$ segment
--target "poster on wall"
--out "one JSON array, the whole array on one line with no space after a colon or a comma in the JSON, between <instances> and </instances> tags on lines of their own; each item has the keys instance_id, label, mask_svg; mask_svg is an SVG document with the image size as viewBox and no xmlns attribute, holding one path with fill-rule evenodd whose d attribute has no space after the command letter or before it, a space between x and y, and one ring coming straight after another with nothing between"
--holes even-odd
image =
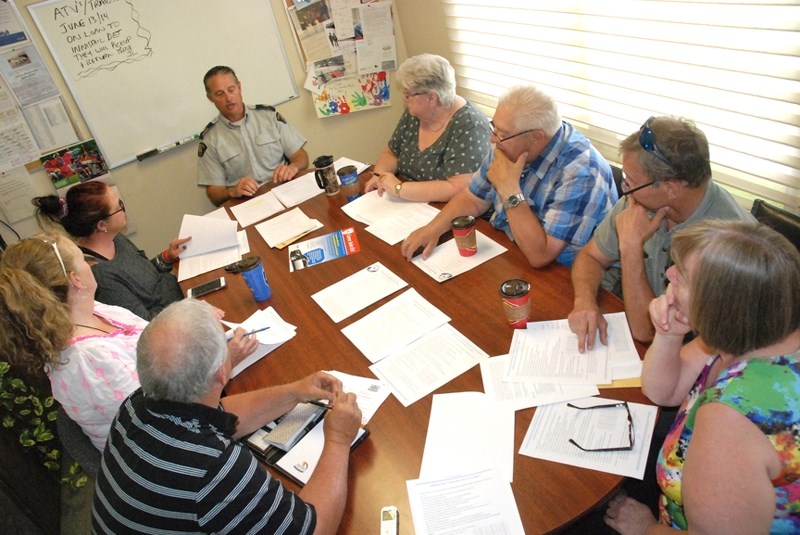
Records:
<instances>
[{"instance_id":1,"label":"poster on wall","mask_svg":"<svg viewBox=\"0 0 800 535\"><path fill-rule=\"evenodd\" d=\"M75 184L102 177L108 174L108 167L94 140L90 139L41 157L41 161L56 190L62 195L62 188L67 188Z\"/></svg>"},{"instance_id":2,"label":"poster on wall","mask_svg":"<svg viewBox=\"0 0 800 535\"><path fill-rule=\"evenodd\" d=\"M328 117L383 107L390 105L390 91L388 74L384 71L362 75L331 80L320 88L319 93L312 92L312 96L315 106L315 110L318 118Z\"/></svg>"},{"instance_id":3,"label":"poster on wall","mask_svg":"<svg viewBox=\"0 0 800 535\"><path fill-rule=\"evenodd\" d=\"M396 57L393 21L390 1L336 0L285 0L287 13L291 23L299 53L306 66L307 76L304 86L311 93L317 117L323 118L383 107L391 105L388 71L396 69Z\"/></svg>"}]
</instances>

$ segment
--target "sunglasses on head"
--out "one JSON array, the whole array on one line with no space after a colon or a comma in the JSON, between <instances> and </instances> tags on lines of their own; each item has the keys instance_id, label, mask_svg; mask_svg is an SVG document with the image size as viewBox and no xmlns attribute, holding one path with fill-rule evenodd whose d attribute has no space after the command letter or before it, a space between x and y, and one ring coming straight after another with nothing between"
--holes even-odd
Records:
<instances>
[{"instance_id":1,"label":"sunglasses on head","mask_svg":"<svg viewBox=\"0 0 800 535\"><path fill-rule=\"evenodd\" d=\"M677 176L683 175L663 152L656 143L654 134L650 124L655 118L651 117L640 127L639 142L642 148L647 152L653 155L669 167Z\"/></svg>"}]
</instances>

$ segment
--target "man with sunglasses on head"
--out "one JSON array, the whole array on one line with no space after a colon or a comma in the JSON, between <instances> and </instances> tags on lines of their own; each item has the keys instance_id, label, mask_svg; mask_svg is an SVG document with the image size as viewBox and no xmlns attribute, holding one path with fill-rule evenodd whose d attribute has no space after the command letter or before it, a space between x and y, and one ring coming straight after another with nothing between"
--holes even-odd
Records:
<instances>
[{"instance_id":1,"label":"man with sunglasses on head","mask_svg":"<svg viewBox=\"0 0 800 535\"><path fill-rule=\"evenodd\" d=\"M649 301L665 292L667 281L665 273L669 265L671 238L677 229L705 219L728 219L753 220L749 213L739 206L730 194L712 181L708 142L703 132L687 119L663 116L649 118L639 130L623 140L620 146L624 176L621 187L623 196L599 226L592 238L577 255L572 270L572 282L575 296L574 307L568 318L571 330L578 336L579 352L593 349L598 332L601 343L607 344L607 324L597 304L597 292L601 286L623 297L627 317L633 337L648 343L655 335L648 311Z\"/></svg>"},{"instance_id":2,"label":"man with sunglasses on head","mask_svg":"<svg viewBox=\"0 0 800 535\"><path fill-rule=\"evenodd\" d=\"M448 230L452 219L465 215L479 216L490 213L490 221L494 227L505 232L520 248L532 267L545 267L555 260L569 267L580 248L588 241L596 227L617 200L617 194L609 165L587 138L560 117L555 100L532 84L511 88L499 98L493 121L491 141L494 147L472 178L468 188L456 194L430 223L412 232L403 242L400 252L410 261L419 247L426 259L437 244L439 237Z\"/></svg>"}]
</instances>

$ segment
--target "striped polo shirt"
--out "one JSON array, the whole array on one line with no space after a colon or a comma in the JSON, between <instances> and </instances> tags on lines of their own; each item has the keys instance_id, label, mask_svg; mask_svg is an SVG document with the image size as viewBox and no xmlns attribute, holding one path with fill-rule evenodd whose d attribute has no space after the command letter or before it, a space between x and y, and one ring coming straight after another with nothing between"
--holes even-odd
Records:
<instances>
[{"instance_id":1,"label":"striped polo shirt","mask_svg":"<svg viewBox=\"0 0 800 535\"><path fill-rule=\"evenodd\" d=\"M316 523L316 514L313 506L304 502L263 469L248 450L232 437L237 419L235 415L199 404L187 404L146 398L140 388L125 400L111 426L96 484L93 508L93 533L247 533L302 534L313 533Z\"/></svg>"}]
</instances>

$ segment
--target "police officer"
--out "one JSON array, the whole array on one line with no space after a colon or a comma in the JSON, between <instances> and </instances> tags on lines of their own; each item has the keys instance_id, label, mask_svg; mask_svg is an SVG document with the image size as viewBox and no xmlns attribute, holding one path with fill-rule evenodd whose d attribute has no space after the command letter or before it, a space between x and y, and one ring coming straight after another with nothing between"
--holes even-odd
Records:
<instances>
[{"instance_id":1,"label":"police officer","mask_svg":"<svg viewBox=\"0 0 800 535\"><path fill-rule=\"evenodd\" d=\"M233 70L226 66L216 66L209 70L203 78L207 97L219 111L219 115L207 125L200 136L201 140L198 149L198 184L206 187L208 197L217 206L231 198L252 196L260 185L268 181L284 182L292 179L308 167L308 156L303 147L307 139L293 127L271 106L245 106L242 99L241 84Z\"/></svg>"}]
</instances>

